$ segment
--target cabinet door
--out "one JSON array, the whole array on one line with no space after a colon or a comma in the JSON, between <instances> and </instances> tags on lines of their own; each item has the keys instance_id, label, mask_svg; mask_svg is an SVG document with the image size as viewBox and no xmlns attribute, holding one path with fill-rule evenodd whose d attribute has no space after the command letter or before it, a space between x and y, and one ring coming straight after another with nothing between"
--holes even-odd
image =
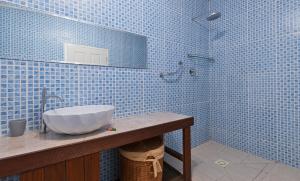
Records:
<instances>
[{"instance_id":1,"label":"cabinet door","mask_svg":"<svg viewBox=\"0 0 300 181\"><path fill-rule=\"evenodd\" d=\"M81 158L77 158L69 160L66 161L66 169L67 181L84 181L84 157L79 157Z\"/></svg>"},{"instance_id":2,"label":"cabinet door","mask_svg":"<svg viewBox=\"0 0 300 181\"><path fill-rule=\"evenodd\" d=\"M100 181L100 153L96 153L88 155L82 157L76 158L62 162L51 165L41 168L22 173L20 177L20 181Z\"/></svg>"},{"instance_id":3,"label":"cabinet door","mask_svg":"<svg viewBox=\"0 0 300 181\"><path fill-rule=\"evenodd\" d=\"M65 162L62 162L48 166L44 168L44 174L45 176L44 180L47 181L66 181L66 166Z\"/></svg>"},{"instance_id":4,"label":"cabinet door","mask_svg":"<svg viewBox=\"0 0 300 181\"><path fill-rule=\"evenodd\" d=\"M41 168L39 169L38 169L31 171L26 172L22 174L21 173L20 180L21 181L44 181L44 170L45 169Z\"/></svg>"},{"instance_id":5,"label":"cabinet door","mask_svg":"<svg viewBox=\"0 0 300 181\"><path fill-rule=\"evenodd\" d=\"M100 181L100 154L98 153L94 153L96 154L93 154L85 156L84 165L85 163L85 181Z\"/></svg>"}]
</instances>

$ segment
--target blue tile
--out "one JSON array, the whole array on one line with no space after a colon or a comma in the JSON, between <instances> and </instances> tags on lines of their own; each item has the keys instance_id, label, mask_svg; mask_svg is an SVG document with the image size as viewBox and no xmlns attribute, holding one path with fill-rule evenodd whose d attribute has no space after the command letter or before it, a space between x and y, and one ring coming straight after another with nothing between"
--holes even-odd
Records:
<instances>
[{"instance_id":1,"label":"blue tile","mask_svg":"<svg viewBox=\"0 0 300 181\"><path fill-rule=\"evenodd\" d=\"M222 143L257 155L272 160L277 160L295 167L299 167L299 161L295 160L300 157L296 149L299 145L299 85L300 80L299 73L299 27L297 21L297 16L300 5L298 1L251 1L247 0L239 1L216 1L212 0L211 5L214 9L222 10L222 22L218 21L213 24L216 29L209 31L212 35L224 30L224 35L216 38L210 39L210 53L216 60L210 70L210 110L209 133L212 139Z\"/></svg>"},{"instance_id":2,"label":"blue tile","mask_svg":"<svg viewBox=\"0 0 300 181\"><path fill-rule=\"evenodd\" d=\"M12 119L23 117L27 119L27 126L30 130L39 128L41 92L43 87L47 87L49 93L62 96L65 100L65 106L96 104L110 104L116 106L115 117L120 117L156 111L170 111L181 113L183 99L185 98L182 92L185 84L181 81L175 85L166 83L159 77L159 73L177 68L178 61L184 61L186 70L192 63L186 59L186 54L195 51L207 52L208 31L195 30L191 32L190 28L197 28L193 22L188 21L189 26L185 30L192 33L189 39L182 39L182 2L178 0L175 5L171 1L163 2L145 1L141 3L133 0L121 2L117 1L86 2L70 1L65 5L58 2L54 5L52 1L42 1L38 3L29 0L25 2L13 2L23 6L61 16L66 16L80 20L87 21L107 27L148 35L148 70L135 70L104 67L41 62L23 61L12 61L1 58L1 134L7 134L7 122ZM38 43L35 47L25 47L31 39L36 38L29 33L26 40L16 44L27 49L12 47L17 51L12 51L5 45L0 54L9 58L19 57L23 58L44 60L61 58L61 52L54 48L56 45ZM117 150L108 150L102 154L102 180L113 180L119 177L118 167ZM196 146L208 139L208 130L205 125L208 120L208 110L204 108L195 109L192 115L196 116L200 115L197 126L193 129L193 146ZM181 134L179 130L168 134L166 143L175 149L181 150ZM49 100L46 106L48 110L62 106L57 100ZM69 24L65 27L71 32L75 29L84 34L85 30L79 25ZM36 32L36 36L48 30L55 31L54 26L48 25ZM36 52L43 48L48 50L41 54L31 58L33 54L27 55L23 52ZM93 37L88 36L79 43L85 43L101 37L93 33ZM204 100L196 98L197 104L189 105L197 107ZM189 42L194 34L198 38L193 43ZM183 51L185 45L192 47L189 51ZM29 26L34 22L21 21ZM193 88L201 88L202 84L199 76L199 86ZM35 19L36 23L42 24L41 20ZM6 36L2 36L1 41L5 41ZM205 90L201 96L208 94ZM25 18L30 20L29 13ZM208 76L207 71L202 79ZM21 36L22 31L15 35ZM18 179L16 176L8 179ZM59 22L51 22L55 25ZM17 37L12 41L18 41ZM117 61L122 57L116 57ZM74 38L76 43L77 34ZM194 90L195 94L189 96L197 96ZM171 7L166 8L166 4ZM120 47L123 52L124 47Z\"/></svg>"}]
</instances>

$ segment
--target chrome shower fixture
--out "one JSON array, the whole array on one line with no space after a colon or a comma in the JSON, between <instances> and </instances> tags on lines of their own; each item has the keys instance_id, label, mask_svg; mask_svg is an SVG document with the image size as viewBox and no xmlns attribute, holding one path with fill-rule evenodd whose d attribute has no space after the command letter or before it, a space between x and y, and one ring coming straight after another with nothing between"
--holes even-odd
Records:
<instances>
[{"instance_id":1,"label":"chrome shower fixture","mask_svg":"<svg viewBox=\"0 0 300 181\"><path fill-rule=\"evenodd\" d=\"M196 54L187 54L187 57L192 59L197 58L206 60L210 61L214 61L214 58L210 57L208 57Z\"/></svg>"},{"instance_id":2,"label":"chrome shower fixture","mask_svg":"<svg viewBox=\"0 0 300 181\"><path fill-rule=\"evenodd\" d=\"M173 72L163 73L161 72L159 76L161 77L159 78L165 78L167 76L172 76L177 74L181 72L181 66L183 65L182 61L179 61L178 64L180 66L177 70Z\"/></svg>"},{"instance_id":3,"label":"chrome shower fixture","mask_svg":"<svg viewBox=\"0 0 300 181\"><path fill-rule=\"evenodd\" d=\"M221 17L221 13L216 11L213 12L207 17L206 18L207 21L213 21ZM199 19L204 20L204 18L199 16L192 18L193 21L198 22L197 20Z\"/></svg>"},{"instance_id":4,"label":"chrome shower fixture","mask_svg":"<svg viewBox=\"0 0 300 181\"><path fill-rule=\"evenodd\" d=\"M212 21L217 19L221 17L221 13L219 12L212 12L207 18L206 17L207 21Z\"/></svg>"},{"instance_id":5,"label":"chrome shower fixture","mask_svg":"<svg viewBox=\"0 0 300 181\"><path fill-rule=\"evenodd\" d=\"M190 68L189 73L192 77L196 77L197 76L197 72L196 69L191 69Z\"/></svg>"},{"instance_id":6,"label":"chrome shower fixture","mask_svg":"<svg viewBox=\"0 0 300 181\"><path fill-rule=\"evenodd\" d=\"M161 72L159 75L159 77L166 81L167 83L171 83L179 81L179 80L182 76L183 70L183 63L184 62L180 61L179 60L178 65L179 66L176 71L172 72L169 72L165 73ZM169 79L170 78L172 79Z\"/></svg>"}]
</instances>

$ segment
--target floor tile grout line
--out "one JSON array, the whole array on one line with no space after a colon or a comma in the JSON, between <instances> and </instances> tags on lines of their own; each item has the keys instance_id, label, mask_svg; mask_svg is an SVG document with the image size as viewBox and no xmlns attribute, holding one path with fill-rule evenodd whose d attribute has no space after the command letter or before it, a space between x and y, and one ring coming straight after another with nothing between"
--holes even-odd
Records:
<instances>
[{"instance_id":1,"label":"floor tile grout line","mask_svg":"<svg viewBox=\"0 0 300 181\"><path fill-rule=\"evenodd\" d=\"M261 169L261 170L256 176L253 180L256 180L259 176L263 174L265 170L268 166L268 165L272 163L267 163L263 169Z\"/></svg>"}]
</instances>

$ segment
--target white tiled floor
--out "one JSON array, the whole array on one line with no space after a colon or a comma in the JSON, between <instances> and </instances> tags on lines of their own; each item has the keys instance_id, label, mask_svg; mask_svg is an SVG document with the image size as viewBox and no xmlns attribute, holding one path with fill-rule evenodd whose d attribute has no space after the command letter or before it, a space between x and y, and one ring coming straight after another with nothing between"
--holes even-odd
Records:
<instances>
[{"instance_id":1,"label":"white tiled floor","mask_svg":"<svg viewBox=\"0 0 300 181\"><path fill-rule=\"evenodd\" d=\"M212 141L210 141L192 149L192 180L195 181L300 181L300 169L293 168L280 163L273 161L266 160L244 152L231 148L225 146ZM215 164L214 162L219 159L225 160L231 163L224 168Z\"/></svg>"}]
</instances>

